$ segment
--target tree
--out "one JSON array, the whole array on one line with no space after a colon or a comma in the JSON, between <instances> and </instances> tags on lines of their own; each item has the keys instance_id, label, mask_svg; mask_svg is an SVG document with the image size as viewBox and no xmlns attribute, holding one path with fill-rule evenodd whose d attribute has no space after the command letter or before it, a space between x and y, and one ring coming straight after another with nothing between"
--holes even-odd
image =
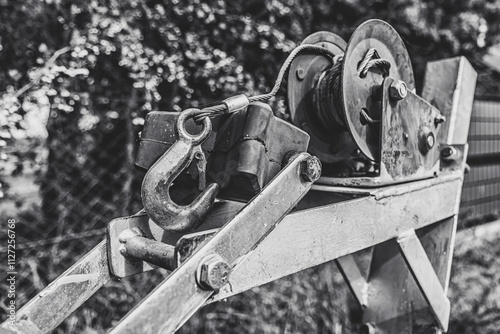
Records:
<instances>
[{"instance_id":1,"label":"tree","mask_svg":"<svg viewBox=\"0 0 500 334\"><path fill-rule=\"evenodd\" d=\"M134 152L145 113L154 110L181 110L188 107L196 107L239 93L254 94L268 92L286 55L309 34L321 30L331 31L348 40L356 26L365 20L375 18L386 20L400 33L410 53L418 87L422 84L425 62L458 55L466 55L479 72L479 92L500 94L499 77L482 65L481 58L488 47L500 42L500 5L499 1L457 0L450 1L412 0L340 0L336 1L276 0L235 1L212 0L0 0L0 159L4 173L22 173L23 160L41 161L34 154L6 154L16 150L16 141L40 136L45 138L50 156L42 162L48 165L47 172L41 175L44 220L33 214L22 232L33 238L42 238L104 226L111 218L133 212L140 207L139 189L141 174L133 168ZM274 103L275 110L284 111L282 95ZM34 117L47 121L48 136L43 134L44 128ZM43 233L32 233L33 226L38 226ZM70 258L59 270L75 260Z\"/></svg>"}]
</instances>

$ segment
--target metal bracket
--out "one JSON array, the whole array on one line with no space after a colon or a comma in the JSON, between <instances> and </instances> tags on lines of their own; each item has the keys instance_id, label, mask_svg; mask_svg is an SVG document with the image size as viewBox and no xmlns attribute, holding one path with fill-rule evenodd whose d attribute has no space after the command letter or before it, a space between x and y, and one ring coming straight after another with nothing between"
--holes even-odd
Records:
<instances>
[{"instance_id":1,"label":"metal bracket","mask_svg":"<svg viewBox=\"0 0 500 334\"><path fill-rule=\"evenodd\" d=\"M185 236L193 236L202 231L221 227L223 223L231 219L245 204L237 202L216 202L209 216L202 226L195 232L186 235L165 231L153 222L144 211L142 211L133 216L114 219L109 223L107 233L107 247L109 258L109 265L111 273L117 277L122 278L148 271L156 269L156 265L161 264L161 262L156 264L147 262L145 257L139 256L139 258L123 255L122 250L124 245L120 240L125 232L135 229L139 229L142 233L142 237L152 242L157 242L163 244L162 248L175 246L176 250L175 259L181 259L181 263L186 257L186 246L182 240ZM171 267L166 269L173 270L175 266L173 265L160 265L160 267ZM191 241L191 237L186 239Z\"/></svg>"},{"instance_id":2,"label":"metal bracket","mask_svg":"<svg viewBox=\"0 0 500 334\"><path fill-rule=\"evenodd\" d=\"M108 254L110 271L114 276L122 278L150 270L155 269L151 264L140 259L124 255L122 251L124 244L119 240L123 238L123 234L133 229L137 229L141 231L143 237L152 240L162 240L164 236L167 232L151 221L145 212L141 212L133 216L114 219L108 224L107 234Z\"/></svg>"},{"instance_id":3,"label":"metal bracket","mask_svg":"<svg viewBox=\"0 0 500 334\"><path fill-rule=\"evenodd\" d=\"M450 304L443 287L414 229L411 229L403 233L396 239L400 251L411 274L441 329L446 332L448 327L450 312ZM370 307L369 302L369 297L370 291L377 291L377 287L372 287L362 274L353 254L349 254L335 260L338 267L351 291L363 309ZM387 256L386 263L395 255L392 251L385 252ZM373 319L369 319L373 321L365 322L365 326L377 326ZM396 267L393 263L390 268L395 269ZM392 303L388 299L387 304ZM378 298L385 298L380 295Z\"/></svg>"},{"instance_id":4,"label":"metal bracket","mask_svg":"<svg viewBox=\"0 0 500 334\"><path fill-rule=\"evenodd\" d=\"M397 240L400 250L407 265L413 277L435 317L441 329L446 332L448 328L450 313L450 303L431 263L423 247L415 233L415 230L412 229L399 236Z\"/></svg>"},{"instance_id":5,"label":"metal bracket","mask_svg":"<svg viewBox=\"0 0 500 334\"><path fill-rule=\"evenodd\" d=\"M367 296L369 284L365 278L362 274L355 260L354 254L349 254L342 257L337 258L335 261L343 277L349 288L357 300L362 309L368 308L368 300Z\"/></svg>"},{"instance_id":6,"label":"metal bracket","mask_svg":"<svg viewBox=\"0 0 500 334\"><path fill-rule=\"evenodd\" d=\"M153 333L162 332L171 333L177 329L200 307L213 295L214 291L209 291L200 286L196 278L200 263L204 263L207 256L214 254L219 256L232 267L237 263L239 258L243 257L256 247L264 236L268 235L286 215L310 189L313 182L319 177L319 173L312 173L307 167L312 160L318 161L304 152L295 156L271 182L230 221L203 246L191 256L146 298L113 329L110 333ZM278 200L275 194L281 194ZM147 328L143 327L147 323Z\"/></svg>"}]
</instances>

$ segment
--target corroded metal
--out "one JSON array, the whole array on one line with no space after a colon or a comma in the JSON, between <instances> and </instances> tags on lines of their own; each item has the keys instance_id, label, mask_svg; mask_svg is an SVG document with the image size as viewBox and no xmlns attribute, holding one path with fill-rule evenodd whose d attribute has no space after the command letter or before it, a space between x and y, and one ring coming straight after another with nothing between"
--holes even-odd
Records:
<instances>
[{"instance_id":1,"label":"corroded metal","mask_svg":"<svg viewBox=\"0 0 500 334\"><path fill-rule=\"evenodd\" d=\"M380 119L380 110L378 98L373 95L374 89L382 84L384 77L377 71L369 71L365 79L359 76L357 70L358 64L369 49L375 48L381 58L390 62L389 76L394 79L404 81L409 91L416 89L409 55L401 38L395 30L388 24L380 20L369 20L360 25L351 36L346 49L342 74L342 90L345 116L350 131L360 150L371 160L378 160L380 156L380 140L378 127L367 127L361 124L359 116L362 109L368 110L368 115L374 119Z\"/></svg>"},{"instance_id":2,"label":"corroded metal","mask_svg":"<svg viewBox=\"0 0 500 334\"><path fill-rule=\"evenodd\" d=\"M375 86L369 72L364 83L380 93L372 105L380 107L379 114L366 112L364 128L372 130L379 127L380 137L358 136L356 143L374 144L371 140L380 139L380 175L359 180L350 179L350 185L371 185L417 180L409 183L368 189L321 187L323 191L343 193L337 199L321 193L321 200L309 205L309 209L287 215L310 189L321 173L320 161L306 154L286 155L278 149L287 162L281 171L239 212L219 216L218 221L202 225L205 229L219 227L218 232L208 231L193 237L178 268L119 324L111 333L143 333L174 332L200 307L206 303L227 297L284 276L369 247L374 246L367 277L361 277L361 272L354 261L344 262L346 280L355 280L351 286L364 308L362 329L369 333L394 333L411 332L415 326L428 330L438 323L442 329L447 329L449 310L446 294L450 275L458 208L467 148L462 143L470 115L469 105L471 85L465 84L469 66L460 58L448 69L449 63L443 63L447 69L459 70L453 82L436 82L437 87L456 87L454 93L442 97L440 91L428 93L436 99L432 104L446 106L445 115L412 92L413 79L406 51L390 27L377 21L370 21L350 39L354 48L347 51L362 54L366 47L376 47L381 56L388 59L398 72ZM217 191L217 186L211 185L191 205L180 206L172 202L168 194L170 184L197 154L203 154L200 145L210 131L208 117L201 133L196 136L188 135L183 122L196 111L182 113L177 123L177 140L152 168L143 190L146 209L165 230L149 222L145 213L111 222L110 243L114 251L107 253L106 244L102 243L50 285L18 312L18 322L12 326L7 323L1 325L20 333L42 333L51 331L78 306L110 279L109 265L113 268L116 254L138 260L140 266L132 269L144 269L144 259L171 268L175 266L172 246L160 243L164 238L177 239L181 234L169 233L195 228L205 219ZM301 82L308 82L310 73L299 66L289 73ZM403 87L391 79L406 80L410 90L405 94ZM363 90L349 92L358 97L367 97ZM435 315L430 319L421 316L429 310ZM225 138L232 140L230 128ZM264 152L271 152L272 141ZM256 142L261 138L245 138ZM247 161L249 167L258 163ZM444 141L449 146L439 147ZM128 267L120 268L126 274Z\"/></svg>"},{"instance_id":3,"label":"corroded metal","mask_svg":"<svg viewBox=\"0 0 500 334\"><path fill-rule=\"evenodd\" d=\"M476 84L477 74L473 67L465 57L456 57L430 62L427 64L423 89L422 92L422 97L434 106L439 109L446 120L441 126L445 129L437 138L437 142L441 144L464 144L467 142L472 106Z\"/></svg>"},{"instance_id":4,"label":"corroded metal","mask_svg":"<svg viewBox=\"0 0 500 334\"><path fill-rule=\"evenodd\" d=\"M288 103L292 123L307 132L310 136L309 152L320 159L324 163L335 163L346 158L356 147L351 138L349 133L345 131L324 131L322 122L317 116L312 107L315 105L315 91L317 88L321 73L332 66L332 60L322 55L306 53L297 56L293 61L290 66L287 91ZM321 31L308 36L301 44L311 44L321 46L340 56L344 53L347 43L339 36L331 32Z\"/></svg>"},{"instance_id":5,"label":"corroded metal","mask_svg":"<svg viewBox=\"0 0 500 334\"><path fill-rule=\"evenodd\" d=\"M275 116L269 105L259 102L254 102L244 109L229 115L223 115L216 117L212 120L212 132L207 140L200 145L207 161L206 170L207 182L214 182L219 185L220 190L217 196L221 198L243 201L247 201L257 194L280 170L283 157L289 151L306 151L309 143L309 136L305 132ZM176 142L174 129L179 113L167 112L151 112L146 117L146 122L142 134L136 161L137 166L147 169ZM199 185L199 174L196 167L192 164L176 178L175 184L172 188L172 199L177 200L187 200L197 192L192 190ZM190 132L199 132L201 127L188 120L186 127Z\"/></svg>"},{"instance_id":6,"label":"corroded metal","mask_svg":"<svg viewBox=\"0 0 500 334\"><path fill-rule=\"evenodd\" d=\"M236 265L239 258L247 254L266 236L272 231L275 227L310 189L313 184L302 179L300 175L300 163L308 158L309 154L301 153L294 159L251 201L229 222L203 246L199 249L176 270L115 327L111 333L171 333L180 327L214 292L201 289L198 285L195 274L198 267L207 254L217 254L230 264L232 268Z\"/></svg>"},{"instance_id":7,"label":"corroded metal","mask_svg":"<svg viewBox=\"0 0 500 334\"><path fill-rule=\"evenodd\" d=\"M142 260L165 269L172 271L176 268L175 253L175 247L149 238L146 238L142 232L137 226L131 229L123 231L119 236L119 240L122 245L120 252L123 256L131 257Z\"/></svg>"},{"instance_id":8,"label":"corroded metal","mask_svg":"<svg viewBox=\"0 0 500 334\"><path fill-rule=\"evenodd\" d=\"M196 154L203 154L200 145L209 137L211 130L211 123L208 117L204 119L202 132L194 136L188 133L185 127L186 120L196 114L197 109L189 109L180 114L176 124L177 140L153 165L145 175L142 186L142 198L145 210L153 221L167 231L178 232L193 230L201 224L207 216L214 202L219 189L218 183L211 183L190 205L178 205L170 198L170 187L174 180L191 162Z\"/></svg>"},{"instance_id":9,"label":"corroded metal","mask_svg":"<svg viewBox=\"0 0 500 334\"><path fill-rule=\"evenodd\" d=\"M391 84L390 89L390 98L397 101L405 98L408 92L408 89L404 81L398 80L400 81L395 81Z\"/></svg>"},{"instance_id":10,"label":"corroded metal","mask_svg":"<svg viewBox=\"0 0 500 334\"><path fill-rule=\"evenodd\" d=\"M322 170L320 161L317 157L311 156L312 157L306 159L302 161L300 171L301 175L306 181L310 182L314 182L318 180L321 175L321 170Z\"/></svg>"},{"instance_id":11,"label":"corroded metal","mask_svg":"<svg viewBox=\"0 0 500 334\"><path fill-rule=\"evenodd\" d=\"M205 257L201 262L196 272L196 276L197 282L200 287L205 290L218 290L228 283L229 280L230 268L229 264L218 254L210 254Z\"/></svg>"}]
</instances>

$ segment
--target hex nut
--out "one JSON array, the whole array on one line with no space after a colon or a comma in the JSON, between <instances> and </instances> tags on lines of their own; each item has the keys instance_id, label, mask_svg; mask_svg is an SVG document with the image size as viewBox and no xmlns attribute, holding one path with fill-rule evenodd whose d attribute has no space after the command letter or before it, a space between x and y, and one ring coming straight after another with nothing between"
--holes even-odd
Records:
<instances>
[{"instance_id":1,"label":"hex nut","mask_svg":"<svg viewBox=\"0 0 500 334\"><path fill-rule=\"evenodd\" d=\"M428 127L423 127L420 132L419 141L419 145L420 151L424 154L428 153L435 145L436 141L434 134Z\"/></svg>"},{"instance_id":2,"label":"hex nut","mask_svg":"<svg viewBox=\"0 0 500 334\"><path fill-rule=\"evenodd\" d=\"M389 90L389 95L392 100L397 101L404 99L407 95L408 89L406 83L403 81L395 81L390 85Z\"/></svg>"},{"instance_id":3,"label":"hex nut","mask_svg":"<svg viewBox=\"0 0 500 334\"><path fill-rule=\"evenodd\" d=\"M305 78L305 70L303 68L299 67L298 69L297 67L296 73L297 79L302 80Z\"/></svg>"},{"instance_id":4,"label":"hex nut","mask_svg":"<svg viewBox=\"0 0 500 334\"><path fill-rule=\"evenodd\" d=\"M450 146L445 146L441 151L441 157L446 160L452 160L455 155L456 157L457 152L455 148Z\"/></svg>"},{"instance_id":5,"label":"hex nut","mask_svg":"<svg viewBox=\"0 0 500 334\"><path fill-rule=\"evenodd\" d=\"M322 166L320 161L317 157L313 156L310 156L301 162L300 167L300 173L304 180L308 182L314 182L320 178L321 174Z\"/></svg>"},{"instance_id":6,"label":"hex nut","mask_svg":"<svg viewBox=\"0 0 500 334\"><path fill-rule=\"evenodd\" d=\"M432 132L428 134L426 138L426 146L428 150L432 149L434 147L435 143L435 138L433 133Z\"/></svg>"},{"instance_id":7,"label":"hex nut","mask_svg":"<svg viewBox=\"0 0 500 334\"><path fill-rule=\"evenodd\" d=\"M216 254L212 254L207 256L201 261L197 271L197 282L200 288L207 290L218 290L222 287L228 282L230 273L230 267L228 263L220 256Z\"/></svg>"}]
</instances>

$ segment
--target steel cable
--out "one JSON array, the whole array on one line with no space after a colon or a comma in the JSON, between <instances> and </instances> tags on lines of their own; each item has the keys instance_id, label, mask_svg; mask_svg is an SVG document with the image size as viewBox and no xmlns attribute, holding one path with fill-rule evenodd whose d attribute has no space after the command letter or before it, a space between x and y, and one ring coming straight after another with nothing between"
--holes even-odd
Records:
<instances>
[{"instance_id":1,"label":"steel cable","mask_svg":"<svg viewBox=\"0 0 500 334\"><path fill-rule=\"evenodd\" d=\"M263 102L272 98L276 95L280 88L285 75L296 56L305 51L309 51L329 56L333 59L336 55L334 53L323 47L309 44L302 44L295 48L289 55L281 67L274 85L272 89L269 93L248 97L249 102ZM201 109L199 114L193 118L197 123L201 122L205 117L210 117L227 112L227 106L223 103L216 104L217 105Z\"/></svg>"},{"instance_id":2,"label":"steel cable","mask_svg":"<svg viewBox=\"0 0 500 334\"><path fill-rule=\"evenodd\" d=\"M317 111L317 115L319 119L318 125L326 131L330 131L333 129L338 129L343 130L347 129L343 104L342 83L342 71L344 64L343 54L336 57L333 66L324 71L320 76L317 83L314 95L314 101ZM389 61L380 58L379 54L375 48L370 48L365 54L357 67L357 72L360 78L365 78L371 68L378 68L384 78L388 76L391 65ZM373 124L378 122L370 118L366 111L362 111L366 123Z\"/></svg>"},{"instance_id":3,"label":"steel cable","mask_svg":"<svg viewBox=\"0 0 500 334\"><path fill-rule=\"evenodd\" d=\"M327 128L335 128L346 129L346 123L343 111L341 76L343 65L343 54L337 55L325 48L317 45L307 44L302 44L295 48L289 55L281 67L272 90L268 93L252 96L248 98L249 103L256 102L263 102L272 98L276 95L280 88L284 78L292 62L301 52L308 51L313 52L331 57L333 65L321 74L316 87L315 100L318 110L318 115L323 124ZM383 77L389 76L390 61L381 58L375 48L371 48L365 54L363 58L358 65L357 72L360 77L365 77L370 69L375 67L379 69ZM230 112L224 102L212 106L201 109L193 118L197 124L202 122L205 117L211 117Z\"/></svg>"}]
</instances>

